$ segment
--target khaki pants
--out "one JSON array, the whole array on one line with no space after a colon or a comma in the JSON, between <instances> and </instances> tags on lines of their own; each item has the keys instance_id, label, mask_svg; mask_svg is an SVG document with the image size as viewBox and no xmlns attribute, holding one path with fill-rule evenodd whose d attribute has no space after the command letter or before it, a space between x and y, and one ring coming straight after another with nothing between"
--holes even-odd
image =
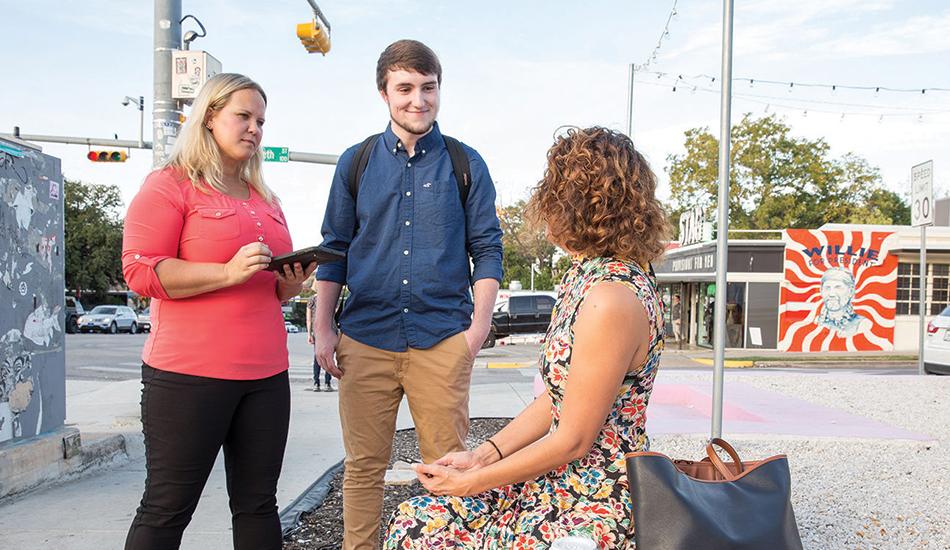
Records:
<instances>
[{"instance_id":1,"label":"khaki pants","mask_svg":"<svg viewBox=\"0 0 950 550\"><path fill-rule=\"evenodd\" d=\"M337 349L337 362L345 372L339 382L339 404L345 451L343 488L344 550L377 549L380 526L384 476L390 458L398 408L404 394L407 398L424 462L431 462L450 452L463 450L469 426L469 391L473 360L464 335L459 333L428 349L409 349L404 352L392 352L365 345L343 335Z\"/></svg>"}]
</instances>

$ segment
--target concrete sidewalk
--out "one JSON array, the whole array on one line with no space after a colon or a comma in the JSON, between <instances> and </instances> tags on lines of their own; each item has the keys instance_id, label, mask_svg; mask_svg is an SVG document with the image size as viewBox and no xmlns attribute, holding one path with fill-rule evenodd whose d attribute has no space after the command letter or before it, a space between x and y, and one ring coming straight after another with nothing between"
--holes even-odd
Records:
<instances>
[{"instance_id":1,"label":"concrete sidewalk","mask_svg":"<svg viewBox=\"0 0 950 550\"><path fill-rule=\"evenodd\" d=\"M126 464L32 492L0 504L0 548L21 549L37 548L100 549L121 547L142 491L145 473L138 414L140 381L109 382L67 381L67 422L76 425L83 434L118 432L127 436L130 457ZM800 437L914 440L928 440L931 435L893 426L863 416L815 404L756 385L743 384L740 377L729 380L724 420L728 434L753 439L758 435ZM309 384L293 382L290 436L278 493L278 506L284 508L324 472L343 457L336 393L303 391ZM661 369L649 415L648 431L651 435L674 434L708 434L712 377L702 373ZM471 398L471 416L515 416L533 397L533 369L496 370L483 368L474 371ZM183 548L230 549L232 545L223 464L220 455L191 524L185 533ZM411 427L411 418L404 403L399 416L398 428Z\"/></svg>"}]
</instances>

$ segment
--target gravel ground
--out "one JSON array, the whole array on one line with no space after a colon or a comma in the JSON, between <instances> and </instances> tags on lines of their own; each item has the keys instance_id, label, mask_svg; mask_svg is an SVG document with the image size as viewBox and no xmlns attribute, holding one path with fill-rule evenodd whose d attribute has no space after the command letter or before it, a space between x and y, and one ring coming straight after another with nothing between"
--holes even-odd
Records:
<instances>
[{"instance_id":1,"label":"gravel ground","mask_svg":"<svg viewBox=\"0 0 950 550\"><path fill-rule=\"evenodd\" d=\"M729 371L726 383L735 380L934 437L932 441L872 440L745 435L727 437L744 459L759 459L779 453L788 454L792 478L792 499L804 547L810 549L950 549L950 377L921 376L875 376L848 374L804 374ZM678 458L702 458L705 441L703 436L663 435L652 437L652 450ZM676 381L710 380L709 374L676 372ZM327 503L327 521L339 526L339 508L330 507L333 489ZM285 546L286 550L335 548L339 546L301 545L293 542L297 534ZM391 493L395 506L409 495ZM498 429L491 426L481 437L488 437ZM411 430L403 439L414 445ZM316 539L313 531L302 538ZM418 484L401 490L418 490Z\"/></svg>"},{"instance_id":2,"label":"gravel ground","mask_svg":"<svg viewBox=\"0 0 950 550\"><path fill-rule=\"evenodd\" d=\"M934 441L787 438L749 435L729 438L743 458L756 459L780 453L788 454L792 478L792 500L804 546L810 549L950 549L950 408L950 377L921 376L861 376L850 374L805 375L727 372L727 382L734 380L932 436ZM652 437L652 450L680 458L702 458L705 443L702 437L678 436ZM677 380L710 380L708 375L678 373Z\"/></svg>"},{"instance_id":3,"label":"gravel ground","mask_svg":"<svg viewBox=\"0 0 950 550\"><path fill-rule=\"evenodd\" d=\"M301 525L285 538L284 550L334 550L341 548L343 533L342 510L342 470L332 478L329 492L322 505L311 513L301 518ZM381 541L388 521L399 504L413 496L424 494L425 490L417 481L409 485L387 485L385 489L382 516ZM392 458L389 465L398 460L409 463L421 461L414 429L398 430L394 438ZM510 419L504 418L477 418L471 420L470 431L466 444L469 449L482 443L506 425Z\"/></svg>"}]
</instances>

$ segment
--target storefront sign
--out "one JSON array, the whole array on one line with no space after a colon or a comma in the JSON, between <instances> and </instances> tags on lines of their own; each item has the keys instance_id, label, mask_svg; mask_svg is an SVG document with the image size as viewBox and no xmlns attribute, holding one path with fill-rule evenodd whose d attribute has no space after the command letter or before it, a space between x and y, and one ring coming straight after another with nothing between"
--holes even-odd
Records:
<instances>
[{"instance_id":1,"label":"storefront sign","mask_svg":"<svg viewBox=\"0 0 950 550\"><path fill-rule=\"evenodd\" d=\"M894 341L897 267L898 257L890 252L895 242L894 233L879 231L833 231L789 229L782 234L785 245L784 278L781 289L779 313L779 349L783 351L851 351L892 350Z\"/></svg>"},{"instance_id":2,"label":"storefront sign","mask_svg":"<svg viewBox=\"0 0 950 550\"><path fill-rule=\"evenodd\" d=\"M702 247L706 250L701 250L695 251L691 254L686 254L678 253L667 256L660 265L654 266L657 273L714 273L716 270L716 249L711 247Z\"/></svg>"},{"instance_id":3,"label":"storefront sign","mask_svg":"<svg viewBox=\"0 0 950 550\"><path fill-rule=\"evenodd\" d=\"M706 222L705 207L701 206L697 206L682 213L679 220L680 238L680 242L682 246L686 246L711 240L711 224Z\"/></svg>"}]
</instances>

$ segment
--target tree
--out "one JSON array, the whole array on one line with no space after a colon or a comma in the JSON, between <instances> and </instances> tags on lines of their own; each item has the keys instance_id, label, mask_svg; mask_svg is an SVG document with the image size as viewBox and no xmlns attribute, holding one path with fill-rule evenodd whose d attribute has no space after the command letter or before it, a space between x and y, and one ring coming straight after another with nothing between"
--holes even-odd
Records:
<instances>
[{"instance_id":1,"label":"tree","mask_svg":"<svg viewBox=\"0 0 950 550\"><path fill-rule=\"evenodd\" d=\"M529 287L531 278L531 264L539 259L541 273L535 275L535 289L553 289L558 282L563 269L552 269L552 259L556 254L557 248L548 242L544 227L526 218L525 213L526 202L522 199L511 205L499 207L497 211L503 235L502 239L504 248L503 265L504 273L502 286L506 288L512 280L519 280L525 289Z\"/></svg>"},{"instance_id":2,"label":"tree","mask_svg":"<svg viewBox=\"0 0 950 550\"><path fill-rule=\"evenodd\" d=\"M909 206L895 193L883 187L878 169L859 156L849 153L837 159L831 158L829 145L823 139L813 140L791 136L791 129L774 115L757 119L748 113L733 130L730 161L729 206L730 227L736 229L816 228L828 222L899 224L909 222ZM714 208L718 178L718 139L706 128L693 128L685 133L685 154L668 156L668 171L674 202L673 214L674 228L682 211L700 203Z\"/></svg>"},{"instance_id":3,"label":"tree","mask_svg":"<svg viewBox=\"0 0 950 550\"><path fill-rule=\"evenodd\" d=\"M121 263L122 223L119 213L122 203L118 187L113 185L98 185L66 180L64 185L65 249L65 280L67 289L73 289L78 299L85 293L105 294L112 286L123 282Z\"/></svg>"}]
</instances>

